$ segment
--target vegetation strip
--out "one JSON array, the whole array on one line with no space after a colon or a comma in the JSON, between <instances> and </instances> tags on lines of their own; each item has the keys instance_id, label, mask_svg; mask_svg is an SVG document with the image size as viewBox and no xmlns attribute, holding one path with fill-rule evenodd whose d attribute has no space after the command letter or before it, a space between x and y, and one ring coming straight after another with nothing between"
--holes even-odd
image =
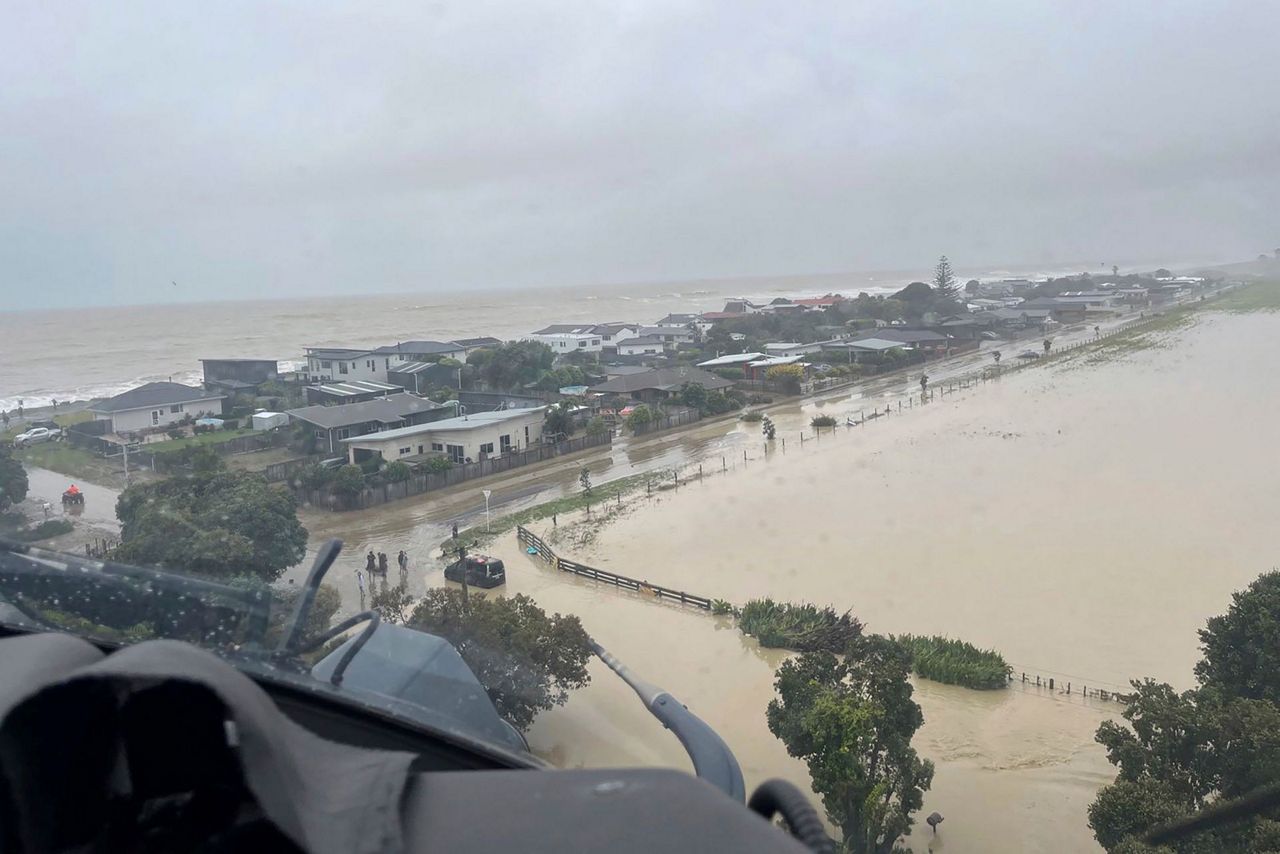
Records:
<instances>
[{"instance_id":1,"label":"vegetation strip","mask_svg":"<svg viewBox=\"0 0 1280 854\"><path fill-rule=\"evenodd\" d=\"M1007 687L1012 671L1001 655L991 650L982 650L967 642L935 635L930 637L905 634L893 638L911 651L913 672L917 675L935 681L980 690L989 690Z\"/></svg>"}]
</instances>

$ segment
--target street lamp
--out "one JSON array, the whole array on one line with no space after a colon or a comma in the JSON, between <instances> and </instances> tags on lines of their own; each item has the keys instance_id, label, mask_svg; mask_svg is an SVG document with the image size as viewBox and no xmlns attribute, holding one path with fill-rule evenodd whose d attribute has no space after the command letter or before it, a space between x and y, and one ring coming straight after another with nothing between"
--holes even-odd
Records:
<instances>
[{"instance_id":1,"label":"street lamp","mask_svg":"<svg viewBox=\"0 0 1280 854\"><path fill-rule=\"evenodd\" d=\"M489 489L482 490L485 500L486 524L486 533L488 533L490 529L490 498L492 491Z\"/></svg>"}]
</instances>

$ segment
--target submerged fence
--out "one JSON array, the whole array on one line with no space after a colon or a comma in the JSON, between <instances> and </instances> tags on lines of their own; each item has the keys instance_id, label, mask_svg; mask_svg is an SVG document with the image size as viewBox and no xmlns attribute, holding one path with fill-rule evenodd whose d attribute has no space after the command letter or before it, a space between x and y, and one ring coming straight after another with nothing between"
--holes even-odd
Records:
<instances>
[{"instance_id":1,"label":"submerged fence","mask_svg":"<svg viewBox=\"0 0 1280 854\"><path fill-rule=\"evenodd\" d=\"M620 588L650 595L659 600L666 600L694 606L707 611L712 610L712 599L635 579L591 567L556 555L543 540L522 526L517 526L518 541L536 551L536 555L556 569Z\"/></svg>"}]
</instances>

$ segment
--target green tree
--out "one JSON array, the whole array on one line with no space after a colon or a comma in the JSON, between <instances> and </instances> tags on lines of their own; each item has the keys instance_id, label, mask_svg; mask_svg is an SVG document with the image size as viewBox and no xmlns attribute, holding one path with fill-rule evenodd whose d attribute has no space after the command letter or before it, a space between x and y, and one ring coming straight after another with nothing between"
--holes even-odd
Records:
<instances>
[{"instance_id":1,"label":"green tree","mask_svg":"<svg viewBox=\"0 0 1280 854\"><path fill-rule=\"evenodd\" d=\"M388 482L399 482L408 480L412 473L412 471L409 465L400 461L394 461L389 463L383 473L384 478Z\"/></svg>"},{"instance_id":2,"label":"green tree","mask_svg":"<svg viewBox=\"0 0 1280 854\"><path fill-rule=\"evenodd\" d=\"M1280 779L1280 707L1277 703L1277 659L1273 648L1280 619L1280 573L1263 574L1244 591L1236 593L1227 614L1210 619L1200 634L1204 658L1196 667L1198 688L1182 692L1150 679L1132 681L1134 690L1123 713L1127 726L1109 720L1100 726L1095 737L1117 769L1117 781L1100 792L1089 811L1090 826L1099 842L1110 852L1141 850L1139 838L1153 826L1176 817L1190 815L1222 800L1236 798ZM1279 827L1274 811L1179 839L1170 846L1175 852L1272 851Z\"/></svg>"},{"instance_id":3,"label":"green tree","mask_svg":"<svg viewBox=\"0 0 1280 854\"><path fill-rule=\"evenodd\" d=\"M701 413L706 411L707 405L708 392L704 385L697 383L685 382L676 396L677 401L682 405L697 410Z\"/></svg>"},{"instance_id":4,"label":"green tree","mask_svg":"<svg viewBox=\"0 0 1280 854\"><path fill-rule=\"evenodd\" d=\"M1198 632L1205 658L1195 667L1196 676L1204 686L1212 687L1226 695L1280 702L1280 572L1273 571L1262 575L1244 591L1236 592L1226 614L1209 619L1205 628Z\"/></svg>"},{"instance_id":5,"label":"green tree","mask_svg":"<svg viewBox=\"0 0 1280 854\"><path fill-rule=\"evenodd\" d=\"M960 298L960 291L949 260L946 255L942 255L934 269L933 288L934 294L940 298L954 302Z\"/></svg>"},{"instance_id":6,"label":"green tree","mask_svg":"<svg viewBox=\"0 0 1280 854\"><path fill-rule=\"evenodd\" d=\"M589 469L585 465L580 469L579 482L583 492L586 494L590 495L592 490L592 486Z\"/></svg>"},{"instance_id":7,"label":"green tree","mask_svg":"<svg viewBox=\"0 0 1280 854\"><path fill-rule=\"evenodd\" d=\"M188 463L194 472L202 474L209 474L225 469L225 462L220 454L208 446L203 445L192 448L188 458Z\"/></svg>"},{"instance_id":8,"label":"green tree","mask_svg":"<svg viewBox=\"0 0 1280 854\"><path fill-rule=\"evenodd\" d=\"M609 427L603 418L599 416L594 416L588 423L586 427L586 434L589 436L597 436L609 432Z\"/></svg>"},{"instance_id":9,"label":"green tree","mask_svg":"<svg viewBox=\"0 0 1280 854\"><path fill-rule=\"evenodd\" d=\"M29 487L27 475L21 462L13 456L10 447L0 447L0 513L5 512L13 505L25 500Z\"/></svg>"},{"instance_id":10,"label":"green tree","mask_svg":"<svg viewBox=\"0 0 1280 854\"><path fill-rule=\"evenodd\" d=\"M586 664L592 654L590 640L576 615L548 614L526 595L493 598L474 596L465 601L459 591L439 588L427 591L411 614L406 625L444 638L452 644L477 677L502 717L520 729L528 729L538 712L566 702L569 691L586 685L590 679Z\"/></svg>"},{"instance_id":11,"label":"green tree","mask_svg":"<svg viewBox=\"0 0 1280 854\"><path fill-rule=\"evenodd\" d=\"M575 429L573 417L570 412L571 404L566 400L550 408L547 412L543 429L544 434L551 436L561 435L565 437L571 436Z\"/></svg>"},{"instance_id":12,"label":"green tree","mask_svg":"<svg viewBox=\"0 0 1280 854\"><path fill-rule=\"evenodd\" d=\"M541 342L529 341L506 342L496 348L475 350L468 356L468 363L477 367L479 377L490 387L498 390L515 389L536 381L553 366L554 356L549 346Z\"/></svg>"},{"instance_id":13,"label":"green tree","mask_svg":"<svg viewBox=\"0 0 1280 854\"><path fill-rule=\"evenodd\" d=\"M770 702L767 712L768 727L784 744L789 754L807 762L814 790L820 795L830 820L841 828L846 850L863 854L890 854L898 838L907 833L933 779L933 763L919 758L910 741L923 722L921 709L912 699L912 688L907 678L912 658L905 648L884 636L861 635L852 640L842 661L829 652L806 653L781 665L774 684L779 697Z\"/></svg>"},{"instance_id":14,"label":"green tree","mask_svg":"<svg viewBox=\"0 0 1280 854\"><path fill-rule=\"evenodd\" d=\"M633 409L626 419L626 424L633 432L638 428L642 429L648 426L653 421L653 414L649 407L641 403Z\"/></svg>"},{"instance_id":15,"label":"green tree","mask_svg":"<svg viewBox=\"0 0 1280 854\"><path fill-rule=\"evenodd\" d=\"M330 482L332 491L337 495L350 496L358 494L365 487L364 474L359 466L347 464L336 469Z\"/></svg>"},{"instance_id":16,"label":"green tree","mask_svg":"<svg viewBox=\"0 0 1280 854\"><path fill-rule=\"evenodd\" d=\"M115 556L123 561L166 566L181 571L226 579L245 575L273 581L287 568L303 560L308 535L297 516L296 502L291 492L271 487L261 475L249 472L220 472L172 478L149 484L130 486L118 498L116 512L122 524L121 541Z\"/></svg>"}]
</instances>

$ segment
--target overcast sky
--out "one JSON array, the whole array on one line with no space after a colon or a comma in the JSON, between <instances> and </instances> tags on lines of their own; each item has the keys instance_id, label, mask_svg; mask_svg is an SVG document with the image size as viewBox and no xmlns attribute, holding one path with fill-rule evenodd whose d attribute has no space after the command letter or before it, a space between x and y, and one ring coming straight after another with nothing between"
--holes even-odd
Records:
<instances>
[{"instance_id":1,"label":"overcast sky","mask_svg":"<svg viewBox=\"0 0 1280 854\"><path fill-rule=\"evenodd\" d=\"M6 2L0 24L0 308L608 282L926 267L943 251L961 268L998 264L1253 257L1280 244L1280 113L1274 85L1280 78L1280 2L860 2L669 2L662 0L329 3L185 2L70 3Z\"/></svg>"}]
</instances>

